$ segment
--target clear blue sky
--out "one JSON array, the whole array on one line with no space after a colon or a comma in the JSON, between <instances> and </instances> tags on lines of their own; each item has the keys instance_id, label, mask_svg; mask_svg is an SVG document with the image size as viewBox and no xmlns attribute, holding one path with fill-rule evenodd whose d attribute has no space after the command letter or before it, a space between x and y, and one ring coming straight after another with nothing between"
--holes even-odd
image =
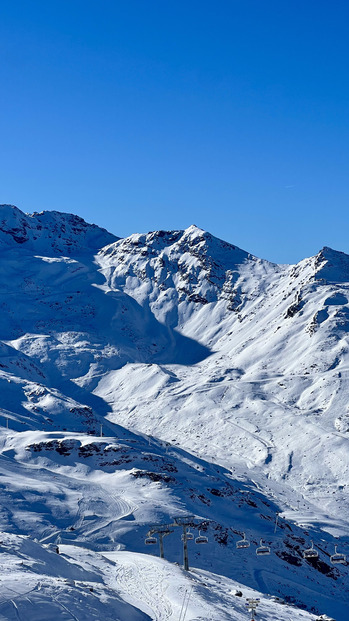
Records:
<instances>
[{"instance_id":1,"label":"clear blue sky","mask_svg":"<svg viewBox=\"0 0 349 621\"><path fill-rule=\"evenodd\" d=\"M1 153L0 170L0 202L12 203L27 212L51 209L73 212L121 236L156 229L185 228L193 223L259 256L278 262L295 262L327 245L349 253L349 36L349 0L92 0L2 0L0 4Z\"/></svg>"}]
</instances>

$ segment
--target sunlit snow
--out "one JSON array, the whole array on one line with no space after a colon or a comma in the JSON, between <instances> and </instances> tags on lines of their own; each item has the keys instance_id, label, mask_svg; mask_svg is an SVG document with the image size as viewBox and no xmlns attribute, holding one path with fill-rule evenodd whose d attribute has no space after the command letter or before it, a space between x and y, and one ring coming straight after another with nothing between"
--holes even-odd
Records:
<instances>
[{"instance_id":1,"label":"sunlit snow","mask_svg":"<svg viewBox=\"0 0 349 621\"><path fill-rule=\"evenodd\" d=\"M327 248L294 266L276 265L257 258L191 225L186 231L161 231L120 239L72 215L55 212L27 215L12 206L0 206L0 385L2 398L0 413L0 541L2 569L0 583L0 619L52 620L69 619L217 621L250 618L245 599L260 597L258 619L317 619L321 613L344 621L348 604L348 565L331 563L335 543L342 554L348 554L348 453L349 413L348 408L349 256ZM188 542L190 571L184 572L181 529L173 525L175 516L193 515L194 540ZM165 559L158 559L159 547L145 545L146 534L154 524L167 524L172 532L164 538ZM302 553L314 542L319 557L305 561ZM255 554L261 539L272 553L262 557ZM239 551L235 545L245 532L250 548ZM209 539L205 546L194 544L200 528Z\"/></svg>"}]
</instances>

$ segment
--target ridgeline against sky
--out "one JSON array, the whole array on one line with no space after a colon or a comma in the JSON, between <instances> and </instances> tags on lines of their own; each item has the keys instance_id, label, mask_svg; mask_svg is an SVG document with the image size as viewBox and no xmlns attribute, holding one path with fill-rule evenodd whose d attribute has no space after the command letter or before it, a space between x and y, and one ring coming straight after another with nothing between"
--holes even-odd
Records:
<instances>
[{"instance_id":1,"label":"ridgeline against sky","mask_svg":"<svg viewBox=\"0 0 349 621\"><path fill-rule=\"evenodd\" d=\"M135 231L186 228L192 223L272 261L293 263L327 245L348 252L348 193L347 170L349 142L347 117L349 87L347 78L349 4L343 0L335 3L294 1L227 0L217 3L196 0L171 2L132 0L123 3L106 0L102 5L90 0L59 1L19 0L15 3L3 2L0 9L1 81L3 88L0 121L2 143L0 172L2 201L19 205L26 212L48 209L71 211L124 237Z\"/></svg>"}]
</instances>

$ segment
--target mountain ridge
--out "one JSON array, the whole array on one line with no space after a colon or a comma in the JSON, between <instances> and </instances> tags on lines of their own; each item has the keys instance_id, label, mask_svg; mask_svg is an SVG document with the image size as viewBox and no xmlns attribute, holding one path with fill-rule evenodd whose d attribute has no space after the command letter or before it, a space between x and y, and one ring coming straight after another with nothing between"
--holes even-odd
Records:
<instances>
[{"instance_id":1,"label":"mountain ridge","mask_svg":"<svg viewBox=\"0 0 349 621\"><path fill-rule=\"evenodd\" d=\"M346 566L333 572L328 559L336 537L345 550L349 517L348 458L349 316L347 255L324 247L318 254L293 265L278 265L258 258L192 225L183 231L156 231L120 239L69 214L50 212L28 216L9 207L0 208L0 311L0 385L2 390L0 442L0 464L5 477L3 491L10 494L11 512L0 513L0 529L53 540L61 533L68 554L77 554L67 544L73 540L84 546L126 544L135 552L143 551L140 532L156 522L170 519L175 510L213 520L220 528L210 526L210 539L228 528L229 556L236 543L232 537L249 529L252 540L258 542L258 530L265 534L279 555L280 585L272 561L265 572L248 556L243 563L249 586L284 596L290 588L295 599L311 609L310 597L297 575L310 582L316 607L334 613L337 607L319 594L329 583L345 609ZM145 497L137 519L125 517L103 521L107 506L106 486L113 487L118 515L124 516L137 480ZM47 502L37 497L31 478L38 467L51 491L53 507L42 510L46 532L36 532L29 519ZM173 468L181 469L178 460L208 474L181 488ZM309 540L309 531L322 555L314 567L303 562L301 550ZM234 523L222 499L233 477L236 485ZM245 492L267 517L251 516L241 499ZM210 546L210 566L232 576L228 560L222 565ZM283 517L282 537L273 539L275 511ZM297 586L287 587L287 572L293 567L303 567L292 574ZM61 502L56 479L59 475L68 509ZM22 488L21 494L11 472L19 474ZM109 439L96 438L102 427ZM235 579L240 561L234 560ZM190 481L190 470L186 470L185 481ZM239 519L238 503L244 508Z\"/></svg>"},{"instance_id":2,"label":"mountain ridge","mask_svg":"<svg viewBox=\"0 0 349 621\"><path fill-rule=\"evenodd\" d=\"M31 250L48 252L57 255L66 253L71 254L99 248L118 239L118 238L95 224L87 224L83 219L76 215L55 211L45 211L26 214L13 205L2 204L0 208L0 246L13 246L13 242Z\"/></svg>"},{"instance_id":3,"label":"mountain ridge","mask_svg":"<svg viewBox=\"0 0 349 621\"><path fill-rule=\"evenodd\" d=\"M120 237L95 224L89 224L83 218L72 213L62 212L55 210L47 210L29 213L21 211L16 205L7 204L0 204L0 242L5 243L7 234L18 244L25 244L29 241L32 242L30 248L33 249L33 241L40 245L40 231L50 231L52 237L60 237L66 233L85 241L87 230L96 232L95 238L89 239L90 250L101 250L108 246L107 254L112 254L114 244L119 242L126 243L130 246L138 247L143 243L147 246L151 246L152 242L164 240L175 242L181 237L190 242L192 247L199 246L205 241L215 243L222 248L233 250L240 254L240 257L264 261L272 265L276 265L280 267L297 265L305 260L310 260L312 257L308 257L294 264L280 264L271 262L266 259L259 258L230 242L225 241L213 235L209 232L193 224L185 229L171 230L156 230L145 233L135 233L125 237ZM336 259L338 263L342 262L346 264L347 253L324 245L313 257L319 263ZM69 245L73 245L73 251L78 250L78 244L65 241L65 249L69 249ZM56 253L64 252L57 245ZM84 243L80 250L86 250Z\"/></svg>"}]
</instances>

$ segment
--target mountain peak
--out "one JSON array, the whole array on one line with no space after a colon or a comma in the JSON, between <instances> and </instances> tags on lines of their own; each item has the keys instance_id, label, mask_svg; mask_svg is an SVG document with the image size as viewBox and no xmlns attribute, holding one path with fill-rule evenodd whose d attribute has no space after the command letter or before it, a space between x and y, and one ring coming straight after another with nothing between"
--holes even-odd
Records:
<instances>
[{"instance_id":1,"label":"mountain peak","mask_svg":"<svg viewBox=\"0 0 349 621\"><path fill-rule=\"evenodd\" d=\"M118 240L117 237L96 225L87 223L80 217L72 214L55 211L45 211L28 214L23 212L14 205L2 204L0 208L0 247L16 246L18 243L26 248L39 253L56 255L78 253L89 251L97 251L104 246Z\"/></svg>"},{"instance_id":2,"label":"mountain peak","mask_svg":"<svg viewBox=\"0 0 349 621\"><path fill-rule=\"evenodd\" d=\"M207 232L203 229L194 224L191 225L185 229L184 233L191 234L199 234L199 235L204 233Z\"/></svg>"},{"instance_id":3,"label":"mountain peak","mask_svg":"<svg viewBox=\"0 0 349 621\"><path fill-rule=\"evenodd\" d=\"M329 247L324 246L315 257L315 265L316 279L321 279L332 282L347 282L349 279L349 255L343 252L335 250Z\"/></svg>"},{"instance_id":4,"label":"mountain peak","mask_svg":"<svg viewBox=\"0 0 349 621\"><path fill-rule=\"evenodd\" d=\"M8 215L17 213L18 214L24 215L24 214L19 208L14 205L10 204L0 204L0 209L1 215L3 218L5 214L9 214Z\"/></svg>"}]
</instances>

